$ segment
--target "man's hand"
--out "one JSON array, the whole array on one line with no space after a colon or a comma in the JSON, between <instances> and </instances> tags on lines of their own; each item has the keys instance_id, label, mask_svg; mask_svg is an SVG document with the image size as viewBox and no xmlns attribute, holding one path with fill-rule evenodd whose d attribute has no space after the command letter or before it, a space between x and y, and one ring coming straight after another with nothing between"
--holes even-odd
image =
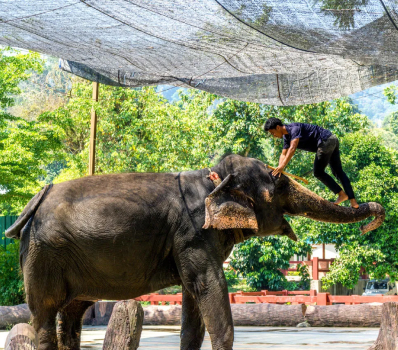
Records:
<instances>
[{"instance_id":1,"label":"man's hand","mask_svg":"<svg viewBox=\"0 0 398 350\"><path fill-rule=\"evenodd\" d=\"M277 176L280 177L280 174L281 176L283 169L284 171L284 166L279 166L275 168L272 173L273 176Z\"/></svg>"}]
</instances>

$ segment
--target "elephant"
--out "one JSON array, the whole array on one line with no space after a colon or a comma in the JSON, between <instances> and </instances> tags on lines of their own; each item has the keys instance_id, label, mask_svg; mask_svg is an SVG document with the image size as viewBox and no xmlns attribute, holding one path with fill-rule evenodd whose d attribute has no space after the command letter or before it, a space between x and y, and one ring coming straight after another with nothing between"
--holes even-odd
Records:
<instances>
[{"instance_id":1,"label":"elephant","mask_svg":"<svg viewBox=\"0 0 398 350\"><path fill-rule=\"evenodd\" d=\"M284 215L303 216L323 222L352 223L373 216L374 220L361 228L363 233L376 229L384 220L384 207L374 202L361 204L358 209L337 206L312 192L287 176L274 177L267 165L257 159L235 155L228 155L212 168L174 173L126 173L89 176L45 187L30 201L14 224L6 232L6 237L20 239L20 263L23 274L27 301L32 314L33 325L39 336L39 350L68 349L80 349L80 336L84 312L95 301L101 299L115 300L130 299L174 285L181 285L183 293L180 350L200 350L206 328L211 338L212 349L232 350L234 331L226 281L223 270L223 263L230 254L235 244L256 236L283 235L297 241L296 236ZM58 315L58 332L55 324Z\"/></svg>"}]
</instances>

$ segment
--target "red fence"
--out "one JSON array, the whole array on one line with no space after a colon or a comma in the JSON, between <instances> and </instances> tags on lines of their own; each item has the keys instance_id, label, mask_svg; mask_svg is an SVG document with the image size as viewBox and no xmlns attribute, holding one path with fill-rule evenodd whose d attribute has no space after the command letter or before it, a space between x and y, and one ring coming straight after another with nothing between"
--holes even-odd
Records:
<instances>
[{"instance_id":1,"label":"red fence","mask_svg":"<svg viewBox=\"0 0 398 350\"><path fill-rule=\"evenodd\" d=\"M314 290L304 291L279 291L275 292L263 290L265 291L244 293L245 292L229 293L230 304L261 303L283 304L290 303L292 304L321 305L344 304L349 305L378 302L382 303L391 301L398 302L398 296L361 296L357 295L345 296L334 296L327 293L318 293ZM138 301L149 301L153 305L159 305L159 301L164 306L167 302L171 305L182 305L182 295L181 293L174 295L162 295L156 293L148 295L144 295L134 299Z\"/></svg>"}]
</instances>

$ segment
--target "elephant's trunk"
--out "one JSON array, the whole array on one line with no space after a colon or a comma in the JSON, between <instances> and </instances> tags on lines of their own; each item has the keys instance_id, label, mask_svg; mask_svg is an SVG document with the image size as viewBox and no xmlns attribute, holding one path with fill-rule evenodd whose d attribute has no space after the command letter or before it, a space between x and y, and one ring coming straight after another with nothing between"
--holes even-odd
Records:
<instances>
[{"instance_id":1,"label":"elephant's trunk","mask_svg":"<svg viewBox=\"0 0 398 350\"><path fill-rule=\"evenodd\" d=\"M385 216L385 209L378 203L374 202L364 203L360 205L358 209L339 206L334 205L332 202L327 201L293 180L289 179L288 200L285 205L285 208L288 214L296 216L304 216L318 221L336 223L351 223L361 221L371 216L375 217L374 221L360 227L362 234L378 228L383 223Z\"/></svg>"}]
</instances>

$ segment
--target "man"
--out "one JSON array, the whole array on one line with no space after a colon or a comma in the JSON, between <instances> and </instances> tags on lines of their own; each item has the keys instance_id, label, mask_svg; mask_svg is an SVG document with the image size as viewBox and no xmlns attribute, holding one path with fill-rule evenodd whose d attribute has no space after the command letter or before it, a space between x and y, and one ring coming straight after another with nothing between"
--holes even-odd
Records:
<instances>
[{"instance_id":1,"label":"man","mask_svg":"<svg viewBox=\"0 0 398 350\"><path fill-rule=\"evenodd\" d=\"M339 149L339 142L336 136L328 130L312 124L294 123L284 125L279 118L269 118L264 125L264 130L273 136L284 140L283 150L279 160L279 166L271 173L275 176L279 176L292 158L297 148L316 153L314 164L314 176L324 183L331 191L338 195L338 199L333 203L337 205L349 199L353 208L358 208L358 204L355 198L351 183L342 168ZM329 164L333 174L340 182L343 186L344 190L340 187L332 177L325 172L325 168Z\"/></svg>"}]
</instances>

